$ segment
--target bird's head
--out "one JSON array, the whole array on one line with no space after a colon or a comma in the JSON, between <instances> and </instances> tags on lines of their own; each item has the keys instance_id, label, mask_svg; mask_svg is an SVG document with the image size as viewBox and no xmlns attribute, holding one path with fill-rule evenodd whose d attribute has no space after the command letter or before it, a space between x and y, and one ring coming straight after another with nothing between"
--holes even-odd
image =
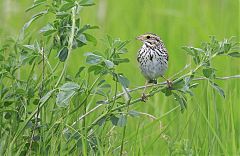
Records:
<instances>
[{"instance_id":1,"label":"bird's head","mask_svg":"<svg viewBox=\"0 0 240 156\"><path fill-rule=\"evenodd\" d=\"M141 35L136 38L136 39L141 41L145 44L152 45L158 45L156 44L160 42L160 37L155 34L151 33L147 33L142 35Z\"/></svg>"}]
</instances>

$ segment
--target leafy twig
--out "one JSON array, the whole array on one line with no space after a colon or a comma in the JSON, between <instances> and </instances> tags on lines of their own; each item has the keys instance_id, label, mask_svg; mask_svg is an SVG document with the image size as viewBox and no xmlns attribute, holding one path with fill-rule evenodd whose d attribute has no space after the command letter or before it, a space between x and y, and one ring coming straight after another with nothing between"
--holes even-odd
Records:
<instances>
[{"instance_id":1,"label":"leafy twig","mask_svg":"<svg viewBox=\"0 0 240 156\"><path fill-rule=\"evenodd\" d=\"M102 106L104 106L107 104L100 104L98 105L89 111L85 114L84 114L80 117L79 117L77 121L73 122L72 126L76 124L76 122L81 120L87 116L94 112ZM229 79L240 78L240 75L233 75L233 76L217 77L216 78L216 79L223 80ZM133 92L139 90L144 89L145 86L141 86L127 91L130 92L128 93ZM166 82L162 82L158 84L155 84L147 85L147 87L152 87L166 84ZM194 78L193 81L206 80L206 78L204 77L200 77L198 78ZM93 125L97 123L97 121L99 121L104 116L106 116L106 114L101 115L98 119L93 122ZM124 92L121 93L117 95L115 100L120 98L121 97L126 93ZM141 101L141 98L139 98L133 101L130 105L135 103ZM154 95L155 93L153 94L148 94L147 96L149 97ZM113 110L116 110L123 107L121 106ZM110 103L110 101L106 102L109 103ZM160 92L160 90L158 91L156 92ZM163 89L165 88L160 89L162 90Z\"/></svg>"},{"instance_id":2,"label":"leafy twig","mask_svg":"<svg viewBox=\"0 0 240 156\"><path fill-rule=\"evenodd\" d=\"M111 112L105 113L101 115L89 126L88 130L89 130L95 125L103 118L109 114L117 110L123 109L121 108L127 107L136 103L138 103L142 101L142 99L140 98L136 98L138 99L133 100L127 105L121 105L111 110ZM146 95L148 97L150 97L163 90L166 89L167 86L164 86ZM235 78L240 78L240 75L233 75L235 76L218 77L215 79L223 80ZM94 112L96 109L101 108L99 107L107 104L100 104L82 116L84 116L85 117L90 114ZM128 91L131 92L145 88L143 87L145 86L141 86L136 88ZM196 81L202 80L206 80L206 78L201 77L199 78L198 78L192 79ZM120 93L119 96L116 97L117 99L124 95L124 93ZM177 79L174 81L172 82L174 83L181 79L183 76L182 77ZM154 84L152 85L148 85L148 87L157 86ZM161 85L166 83L167 82L162 82ZM184 76L188 75L190 74L187 74Z\"/></svg>"},{"instance_id":3,"label":"leafy twig","mask_svg":"<svg viewBox=\"0 0 240 156\"><path fill-rule=\"evenodd\" d=\"M64 75L68 64L68 59L69 61L70 54L72 50L73 43L75 31L76 21L76 16L75 18L76 12L76 7L75 5L72 9L72 21L71 32L68 43L68 53L65 63L64 61L64 66L60 76L56 84L55 83L55 88L57 88L57 87L60 83Z\"/></svg>"}]
</instances>

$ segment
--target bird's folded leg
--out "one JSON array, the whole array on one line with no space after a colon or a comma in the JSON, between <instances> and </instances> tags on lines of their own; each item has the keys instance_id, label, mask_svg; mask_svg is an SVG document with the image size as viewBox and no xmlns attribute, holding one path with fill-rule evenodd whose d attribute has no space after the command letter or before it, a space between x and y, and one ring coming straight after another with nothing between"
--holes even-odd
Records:
<instances>
[{"instance_id":1,"label":"bird's folded leg","mask_svg":"<svg viewBox=\"0 0 240 156\"><path fill-rule=\"evenodd\" d=\"M146 88L148 83L148 81L146 81L144 89L142 94L141 99L144 103L145 101L146 103L147 97L145 93Z\"/></svg>"},{"instance_id":2,"label":"bird's folded leg","mask_svg":"<svg viewBox=\"0 0 240 156\"><path fill-rule=\"evenodd\" d=\"M141 100L141 101L146 102L147 98L148 99L145 93L142 93Z\"/></svg>"},{"instance_id":3,"label":"bird's folded leg","mask_svg":"<svg viewBox=\"0 0 240 156\"><path fill-rule=\"evenodd\" d=\"M172 89L173 85L172 81L168 80L166 80L168 88L171 89Z\"/></svg>"},{"instance_id":4,"label":"bird's folded leg","mask_svg":"<svg viewBox=\"0 0 240 156\"><path fill-rule=\"evenodd\" d=\"M172 89L173 85L172 81L171 81L167 79L163 76L162 76L166 81L167 85L169 89Z\"/></svg>"}]
</instances>

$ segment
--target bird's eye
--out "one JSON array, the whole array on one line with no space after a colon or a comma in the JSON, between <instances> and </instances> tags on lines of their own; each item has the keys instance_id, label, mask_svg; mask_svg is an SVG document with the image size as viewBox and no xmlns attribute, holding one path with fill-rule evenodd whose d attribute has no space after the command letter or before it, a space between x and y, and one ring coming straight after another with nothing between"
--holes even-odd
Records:
<instances>
[{"instance_id":1,"label":"bird's eye","mask_svg":"<svg viewBox=\"0 0 240 156\"><path fill-rule=\"evenodd\" d=\"M147 39L151 39L150 38L149 34L148 36L146 36Z\"/></svg>"}]
</instances>

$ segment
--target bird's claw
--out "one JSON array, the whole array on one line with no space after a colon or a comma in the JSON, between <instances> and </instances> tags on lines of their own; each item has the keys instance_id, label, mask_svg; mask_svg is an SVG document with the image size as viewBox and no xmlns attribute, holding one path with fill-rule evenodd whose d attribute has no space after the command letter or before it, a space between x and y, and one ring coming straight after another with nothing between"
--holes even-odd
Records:
<instances>
[{"instance_id":1,"label":"bird's claw","mask_svg":"<svg viewBox=\"0 0 240 156\"><path fill-rule=\"evenodd\" d=\"M172 81L168 80L167 81L167 85L169 89L172 89L173 85Z\"/></svg>"},{"instance_id":2,"label":"bird's claw","mask_svg":"<svg viewBox=\"0 0 240 156\"><path fill-rule=\"evenodd\" d=\"M147 97L144 92L141 97L141 101L146 102L147 98Z\"/></svg>"}]
</instances>

